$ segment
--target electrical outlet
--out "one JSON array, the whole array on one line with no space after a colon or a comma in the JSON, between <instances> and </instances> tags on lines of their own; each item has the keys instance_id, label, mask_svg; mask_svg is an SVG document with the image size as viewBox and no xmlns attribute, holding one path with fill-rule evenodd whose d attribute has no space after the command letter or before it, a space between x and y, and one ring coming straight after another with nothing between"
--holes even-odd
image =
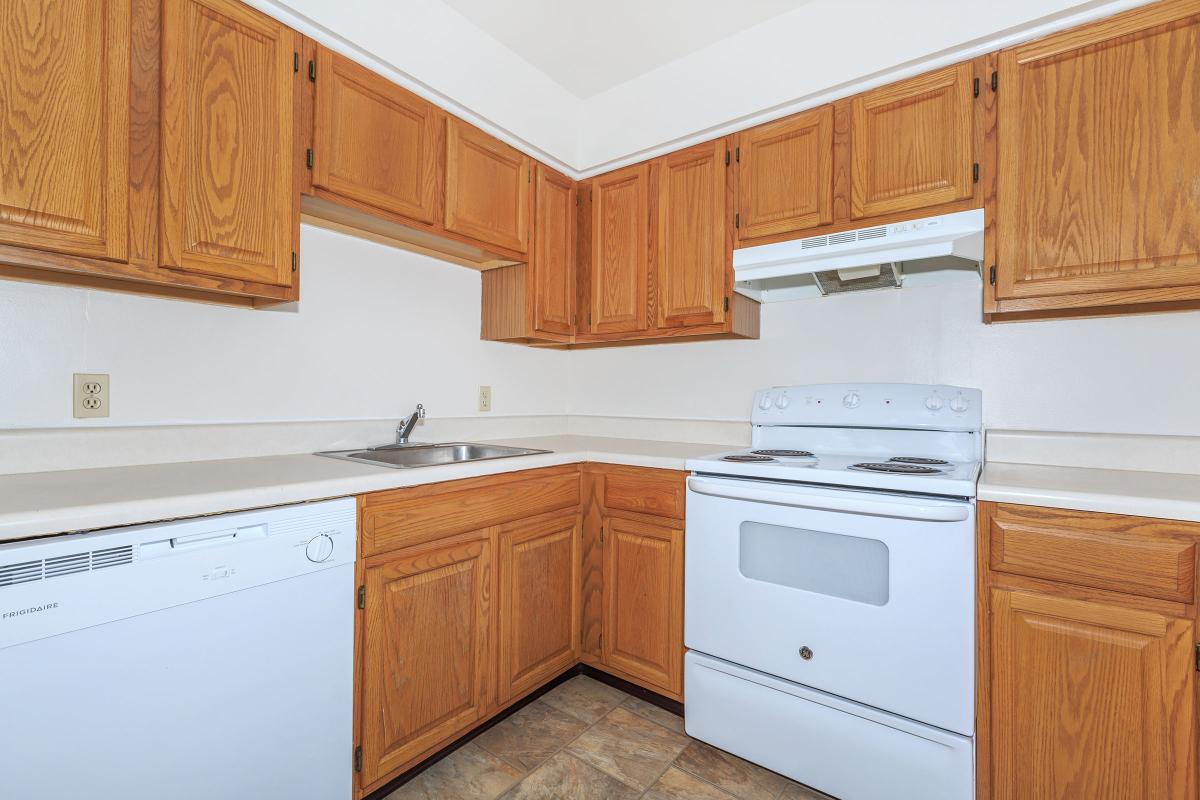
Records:
<instances>
[{"instance_id":1,"label":"electrical outlet","mask_svg":"<svg viewBox=\"0 0 1200 800\"><path fill-rule=\"evenodd\" d=\"M481 412L490 412L492 407L492 388L489 386L479 386L478 409Z\"/></svg>"},{"instance_id":2,"label":"electrical outlet","mask_svg":"<svg viewBox=\"0 0 1200 800\"><path fill-rule=\"evenodd\" d=\"M109 386L110 378L108 374L82 374L76 373L73 377L73 417L78 418L97 418L109 416Z\"/></svg>"}]
</instances>

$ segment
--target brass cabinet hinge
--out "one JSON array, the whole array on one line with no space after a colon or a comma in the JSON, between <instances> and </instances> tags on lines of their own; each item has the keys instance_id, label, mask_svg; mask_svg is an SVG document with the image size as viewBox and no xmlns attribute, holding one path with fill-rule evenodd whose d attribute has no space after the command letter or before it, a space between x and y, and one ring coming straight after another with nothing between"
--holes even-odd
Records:
<instances>
[{"instance_id":1,"label":"brass cabinet hinge","mask_svg":"<svg viewBox=\"0 0 1200 800\"><path fill-rule=\"evenodd\" d=\"M735 213L735 228L740 229L740 213Z\"/></svg>"},{"instance_id":2,"label":"brass cabinet hinge","mask_svg":"<svg viewBox=\"0 0 1200 800\"><path fill-rule=\"evenodd\" d=\"M295 73L299 73L300 63L300 55L297 50L293 55L293 68Z\"/></svg>"},{"instance_id":3,"label":"brass cabinet hinge","mask_svg":"<svg viewBox=\"0 0 1200 800\"><path fill-rule=\"evenodd\" d=\"M740 164L740 146L739 146L735 148L735 161Z\"/></svg>"},{"instance_id":4,"label":"brass cabinet hinge","mask_svg":"<svg viewBox=\"0 0 1200 800\"><path fill-rule=\"evenodd\" d=\"M313 149L306 149L306 165L308 169L313 169L314 158Z\"/></svg>"},{"instance_id":5,"label":"brass cabinet hinge","mask_svg":"<svg viewBox=\"0 0 1200 800\"><path fill-rule=\"evenodd\" d=\"M295 273L297 270L297 255L295 251L291 251L291 272Z\"/></svg>"},{"instance_id":6,"label":"brass cabinet hinge","mask_svg":"<svg viewBox=\"0 0 1200 800\"><path fill-rule=\"evenodd\" d=\"M359 585L357 592L357 602L356 604L358 609L365 609L365 585Z\"/></svg>"},{"instance_id":7,"label":"brass cabinet hinge","mask_svg":"<svg viewBox=\"0 0 1200 800\"><path fill-rule=\"evenodd\" d=\"M977 162L972 165L972 175L973 183L978 183L980 176L980 166L978 162Z\"/></svg>"},{"instance_id":8,"label":"brass cabinet hinge","mask_svg":"<svg viewBox=\"0 0 1200 800\"><path fill-rule=\"evenodd\" d=\"M994 286L996 283L996 265L991 265L989 269L989 284Z\"/></svg>"},{"instance_id":9,"label":"brass cabinet hinge","mask_svg":"<svg viewBox=\"0 0 1200 800\"><path fill-rule=\"evenodd\" d=\"M725 166L729 166L731 162L730 151L726 149L725 156Z\"/></svg>"},{"instance_id":10,"label":"brass cabinet hinge","mask_svg":"<svg viewBox=\"0 0 1200 800\"><path fill-rule=\"evenodd\" d=\"M1200 672L1200 642L1197 642L1195 646L1195 667L1197 672Z\"/></svg>"},{"instance_id":11,"label":"brass cabinet hinge","mask_svg":"<svg viewBox=\"0 0 1200 800\"><path fill-rule=\"evenodd\" d=\"M723 309L726 313L729 311L730 302L730 298L728 296L724 297Z\"/></svg>"},{"instance_id":12,"label":"brass cabinet hinge","mask_svg":"<svg viewBox=\"0 0 1200 800\"><path fill-rule=\"evenodd\" d=\"M973 79L973 97L978 98L980 94L980 81L978 77Z\"/></svg>"},{"instance_id":13,"label":"brass cabinet hinge","mask_svg":"<svg viewBox=\"0 0 1200 800\"><path fill-rule=\"evenodd\" d=\"M998 88L998 72L993 70L991 77L990 85L993 92L996 92Z\"/></svg>"},{"instance_id":14,"label":"brass cabinet hinge","mask_svg":"<svg viewBox=\"0 0 1200 800\"><path fill-rule=\"evenodd\" d=\"M355 747L353 760L354 764L354 771L360 773L362 770L362 747L360 745Z\"/></svg>"},{"instance_id":15,"label":"brass cabinet hinge","mask_svg":"<svg viewBox=\"0 0 1200 800\"><path fill-rule=\"evenodd\" d=\"M308 65L308 76L310 81L315 82L316 80L316 67L315 60L309 60Z\"/></svg>"},{"instance_id":16,"label":"brass cabinet hinge","mask_svg":"<svg viewBox=\"0 0 1200 800\"><path fill-rule=\"evenodd\" d=\"M599 539L601 544L603 544L605 537L604 527L602 524L599 529Z\"/></svg>"}]
</instances>

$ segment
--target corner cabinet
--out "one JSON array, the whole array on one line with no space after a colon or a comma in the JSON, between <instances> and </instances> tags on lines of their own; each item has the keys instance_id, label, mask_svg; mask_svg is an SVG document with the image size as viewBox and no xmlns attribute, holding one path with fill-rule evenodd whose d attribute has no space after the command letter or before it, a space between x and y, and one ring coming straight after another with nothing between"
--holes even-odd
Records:
<instances>
[{"instance_id":1,"label":"corner cabinet","mask_svg":"<svg viewBox=\"0 0 1200 800\"><path fill-rule=\"evenodd\" d=\"M1084 27L1060 33L1001 52L999 68L1000 139L996 231L998 242L994 284L985 300L986 312L1056 315L1174 307L1200 300L1200 77L1200 2L1191 0L1154 3Z\"/></svg>"},{"instance_id":2,"label":"corner cabinet","mask_svg":"<svg viewBox=\"0 0 1200 800\"><path fill-rule=\"evenodd\" d=\"M980 503L979 544L981 564L978 607L978 797L982 800L1105 798L1128 800L1193 800L1196 796L1196 563L1200 524L1005 504Z\"/></svg>"},{"instance_id":3,"label":"corner cabinet","mask_svg":"<svg viewBox=\"0 0 1200 800\"><path fill-rule=\"evenodd\" d=\"M447 123L445 226L447 230L520 253L527 252L529 235L529 202L531 181L532 159L510 146L454 118L450 118Z\"/></svg>"},{"instance_id":4,"label":"corner cabinet","mask_svg":"<svg viewBox=\"0 0 1200 800\"><path fill-rule=\"evenodd\" d=\"M291 286L298 235L298 201L291 162L294 130L294 55L300 39L291 29L235 0L173 0L162 5L162 114L160 263L169 269L282 286Z\"/></svg>"}]
</instances>

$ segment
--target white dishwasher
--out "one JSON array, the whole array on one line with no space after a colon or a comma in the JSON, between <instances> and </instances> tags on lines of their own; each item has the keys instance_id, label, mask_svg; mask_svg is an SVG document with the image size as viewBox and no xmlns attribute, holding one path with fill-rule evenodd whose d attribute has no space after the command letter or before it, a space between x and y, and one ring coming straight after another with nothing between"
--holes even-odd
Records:
<instances>
[{"instance_id":1,"label":"white dishwasher","mask_svg":"<svg viewBox=\"0 0 1200 800\"><path fill-rule=\"evenodd\" d=\"M353 763L352 698L355 533L355 500L336 500L0 545L0 797L24 800L130 800L169 797L178 800L345 800L351 796Z\"/></svg>"}]
</instances>

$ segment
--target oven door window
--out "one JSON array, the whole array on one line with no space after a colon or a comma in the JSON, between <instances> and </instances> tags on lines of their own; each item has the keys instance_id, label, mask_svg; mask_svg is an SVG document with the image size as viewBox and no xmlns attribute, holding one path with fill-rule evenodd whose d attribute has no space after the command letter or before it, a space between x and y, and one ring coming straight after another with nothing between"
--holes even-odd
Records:
<instances>
[{"instance_id":1,"label":"oven door window","mask_svg":"<svg viewBox=\"0 0 1200 800\"><path fill-rule=\"evenodd\" d=\"M889 551L887 545L878 540L749 521L740 524L739 569L745 578L878 606L886 605L889 598Z\"/></svg>"}]
</instances>

